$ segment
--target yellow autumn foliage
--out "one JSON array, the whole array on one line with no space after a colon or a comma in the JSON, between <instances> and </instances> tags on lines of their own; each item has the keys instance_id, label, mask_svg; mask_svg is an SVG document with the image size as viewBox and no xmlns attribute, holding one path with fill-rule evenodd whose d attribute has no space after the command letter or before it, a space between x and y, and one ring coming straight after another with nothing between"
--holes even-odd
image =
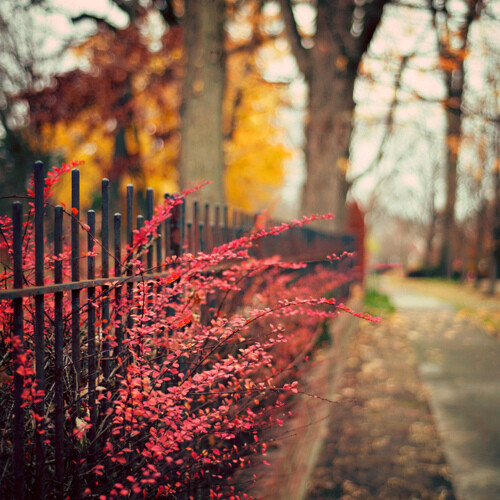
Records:
<instances>
[{"instance_id":1,"label":"yellow autumn foliage","mask_svg":"<svg viewBox=\"0 0 500 500\"><path fill-rule=\"evenodd\" d=\"M277 113L281 104L280 86L264 80L258 71L253 54L240 53L228 58L226 94L224 105L224 122L226 166L225 179L227 204L239 210L254 212L271 207L277 199L283 180L285 162L292 155L285 145L283 129L277 124ZM179 111L181 103L180 83L178 79L164 80L160 77L168 68L172 61L182 59L182 51L176 48L150 57L146 68L141 68L137 59L139 52L125 54L125 65L115 68L128 78L130 93L127 121L121 120L126 152L133 161L133 168L119 175L120 191L124 192L125 184L132 183L141 192L151 185L159 197L163 192L174 192L178 190L177 164L180 147L180 120ZM116 178L112 171L115 149L115 138L120 126L116 119L103 118L98 105L87 105L69 119L43 124L40 133L43 152L56 154L66 161L82 160L81 193L82 209L88 208L100 194L100 186L95 181L104 177ZM116 65L116 58L124 56L120 48L115 55L111 50L114 39L104 32L100 32L75 49L76 56L88 61L95 72L99 72L99 65ZM70 180L68 175L57 189L56 198L68 205L70 201Z\"/></svg>"},{"instance_id":2,"label":"yellow autumn foliage","mask_svg":"<svg viewBox=\"0 0 500 500\"><path fill-rule=\"evenodd\" d=\"M94 179L103 177L102 165L107 163L112 156L114 145L112 137L106 133L104 122L90 129L85 125L90 110L83 110L79 119L69 123L59 122L52 124L48 123L43 125L40 137L42 152L55 154L62 157L66 161L79 160L85 163L78 168L85 174L81 176L81 207L87 207L91 206L97 187ZM68 174L62 178L61 182L57 184L55 194L57 202L62 202L69 206L71 202L71 179Z\"/></svg>"},{"instance_id":3,"label":"yellow autumn foliage","mask_svg":"<svg viewBox=\"0 0 500 500\"><path fill-rule=\"evenodd\" d=\"M229 132L230 138L225 145L225 159L226 163L225 180L227 204L237 209L252 213L271 207L278 199L283 180L285 163L292 155L285 143L283 129L277 123L277 113L281 104L280 86L263 80L251 63L241 58L233 58L232 65L228 65L228 87L226 93L226 113L225 129ZM236 104L230 100L235 100Z\"/></svg>"},{"instance_id":4,"label":"yellow autumn foliage","mask_svg":"<svg viewBox=\"0 0 500 500\"><path fill-rule=\"evenodd\" d=\"M113 163L114 147L115 140L113 134L106 130L106 125L103 121L92 127L87 127L89 110L83 110L77 118L68 123L45 124L41 130L41 151L59 155L67 161L74 159L85 161L80 168L84 174L81 178L81 204L83 208L91 206L95 196L100 194L100 187L96 184L96 180L110 175L110 169ZM180 138L176 135L167 142L154 136L156 129L153 120L145 126L141 124L135 127L127 127L125 131L126 146L129 154L138 155L140 167L139 175L125 175L120 177L120 190L124 190L126 184L133 183L137 188L143 190L150 186L158 193L178 191L176 164L178 154ZM55 194L58 201L70 204L70 179L67 175L58 186Z\"/></svg>"}]
</instances>

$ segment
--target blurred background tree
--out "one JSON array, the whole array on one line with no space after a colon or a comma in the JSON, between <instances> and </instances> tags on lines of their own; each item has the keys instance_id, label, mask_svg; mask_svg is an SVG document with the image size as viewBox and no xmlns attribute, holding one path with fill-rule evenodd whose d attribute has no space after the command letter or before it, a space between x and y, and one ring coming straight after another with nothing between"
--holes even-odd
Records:
<instances>
[{"instance_id":1,"label":"blurred background tree","mask_svg":"<svg viewBox=\"0 0 500 500\"><path fill-rule=\"evenodd\" d=\"M426 273L457 277L478 274L478 249L483 245L488 255L498 243L493 235L494 219L495 179L499 119L498 78L500 48L497 42L500 32L499 2L491 1L478 4L474 2L440 2L436 4L404 3L387 5L379 31L363 62L358 79L355 129L352 146L354 167L350 172L355 195L370 199L372 224L383 238L387 238L387 226L405 228L412 245L404 250L409 267L427 267ZM476 220L482 210L487 227L480 233L471 230L471 220ZM431 213L427 242L418 230L425 213ZM401 256L386 248L383 260L401 261ZM373 154L363 159L363 144L366 148L371 142ZM402 57L409 57L403 72L397 62ZM471 180L471 174L481 177L481 183ZM422 175L427 171L431 174L430 165L434 165L434 175ZM483 241L480 246L475 245L477 236ZM478 123L488 132L481 134ZM422 185L417 179L428 179ZM476 202L480 197L485 204ZM480 147L482 155L476 153Z\"/></svg>"},{"instance_id":2,"label":"blurred background tree","mask_svg":"<svg viewBox=\"0 0 500 500\"><path fill-rule=\"evenodd\" d=\"M224 31L225 7L212 2L173 3L117 2L116 6L122 9L128 20L124 27L117 27L108 18L85 12L71 18L74 24L93 21L96 27L90 36L69 48L78 64L74 70L51 76L50 84L40 89L27 89L21 96L29 105L29 126L35 131L40 150L67 158L76 157L86 161L86 170L109 177L116 196L126 183L133 181L141 193L147 185L155 185L159 191L172 191L208 179L213 183L202 191L204 201L223 203L227 192L234 207L254 212L270 204L280 186L283 163L289 155L277 122L274 118L281 103L279 86L265 80L254 62L250 63L263 40L249 42L244 31L248 22L256 26L250 38L262 37L258 33L262 2L237 2L227 4L231 33ZM83 202L90 205L100 194L91 192L92 175L86 177L88 184ZM224 142L230 153L232 169L225 171ZM246 145L238 154L232 141ZM223 107L229 115L224 120L229 126L223 131ZM226 78L226 52L230 70Z\"/></svg>"},{"instance_id":3,"label":"blurred background tree","mask_svg":"<svg viewBox=\"0 0 500 500\"><path fill-rule=\"evenodd\" d=\"M42 150L49 152L57 151L65 158L76 157L87 162L84 168L90 171L81 181L89 183L83 190L86 195L85 204L92 203L99 193L92 189L95 178L101 175L109 178L116 197L119 187L133 180L141 192L151 183L165 191L176 189L176 167L179 145L179 83L182 54L182 39L174 28L160 40L154 40L148 31L141 33L140 25L130 25L120 30L100 22L96 34L71 50L84 67L53 77L49 87L26 95L30 108L30 122L41 139ZM154 50L156 41L166 50Z\"/></svg>"},{"instance_id":4,"label":"blurred background tree","mask_svg":"<svg viewBox=\"0 0 500 500\"><path fill-rule=\"evenodd\" d=\"M310 5L310 1L281 0L280 5L288 39L299 68L308 86L308 120L306 128L305 154L307 167L307 175L301 198L301 210L305 213L327 211L335 211L337 228L343 228L345 220L345 207L348 188L346 177L349 164L349 150L352 121L354 110L354 84L362 57L368 48L382 16L383 7L387 0L371 0L359 3L342 0L317 0L316 5L316 19L314 30L307 32L302 31L294 14L303 2Z\"/></svg>"}]
</instances>

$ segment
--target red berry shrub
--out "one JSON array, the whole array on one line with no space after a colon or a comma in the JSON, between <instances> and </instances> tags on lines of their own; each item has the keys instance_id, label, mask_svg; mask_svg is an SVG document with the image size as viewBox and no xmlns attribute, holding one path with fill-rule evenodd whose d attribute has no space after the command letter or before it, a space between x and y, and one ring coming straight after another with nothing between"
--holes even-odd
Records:
<instances>
[{"instance_id":1,"label":"red berry shrub","mask_svg":"<svg viewBox=\"0 0 500 500\"><path fill-rule=\"evenodd\" d=\"M333 291L350 280L346 265L343 273L336 269L336 259L349 259L350 255L325 257L324 263L291 263L276 257L259 259L251 257L253 245L261 239L328 216L314 216L267 229L261 229L214 248L211 252L167 257L156 275L145 269L144 256L153 247L160 225L191 191L165 199L142 229L135 231L133 243L121 256L123 275L129 277L125 285L110 279L108 294L98 293L92 304L81 301L81 371L78 388L73 386L74 366L71 360L71 294L64 293L64 384L66 473L64 491L67 496L154 498L208 497L219 498L242 498L229 479L237 468L246 466L267 447L260 438L263 430L282 423L285 398L299 391L298 378L325 320L343 311L357 315L331 297ZM30 484L35 477L33 432L44 433L49 489L55 487L52 477L54 449L54 300L52 294L45 297L45 391L38 391L34 373L33 336L34 299L24 299L24 346L12 334L13 308L7 299L0 306L0 446L2 494L12 495L11 470L13 386L13 371L24 377L26 480ZM90 354L87 332L88 308L96 314L98 375L96 383L96 403L92 406L86 379ZM25 287L34 285L33 209L24 222L23 261ZM70 281L70 251L67 245L59 256L47 250L45 282L53 283L54 262L62 262L65 281ZM0 219L0 250L12 255L12 222L7 216ZM48 206L52 186L70 166L52 170L46 181L45 195ZM7 260L0 275L1 288L12 288L12 270ZM111 308L109 321L101 315L102 301L109 300ZM45 400L46 415L38 415L37 402ZM105 378L102 364L110 363L111 373ZM103 252L97 239L93 253ZM82 232L89 229L82 223Z\"/></svg>"}]
</instances>

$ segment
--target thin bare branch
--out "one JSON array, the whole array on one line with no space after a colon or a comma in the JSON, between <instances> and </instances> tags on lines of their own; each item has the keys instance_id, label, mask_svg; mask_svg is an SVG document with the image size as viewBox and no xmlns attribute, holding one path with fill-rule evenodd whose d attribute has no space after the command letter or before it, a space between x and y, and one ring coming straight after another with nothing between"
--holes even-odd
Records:
<instances>
[{"instance_id":1,"label":"thin bare branch","mask_svg":"<svg viewBox=\"0 0 500 500\"><path fill-rule=\"evenodd\" d=\"M290 0L280 0L281 11L283 20L285 24L285 28L292 51L300 70L304 75L307 80L310 76L310 59L307 50L302 45L301 38L293 12Z\"/></svg>"}]
</instances>

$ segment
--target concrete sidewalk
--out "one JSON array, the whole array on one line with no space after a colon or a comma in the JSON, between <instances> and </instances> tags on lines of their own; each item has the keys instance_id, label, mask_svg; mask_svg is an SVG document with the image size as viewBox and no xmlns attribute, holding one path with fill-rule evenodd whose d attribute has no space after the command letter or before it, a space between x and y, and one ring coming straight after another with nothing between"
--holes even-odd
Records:
<instances>
[{"instance_id":1,"label":"concrete sidewalk","mask_svg":"<svg viewBox=\"0 0 500 500\"><path fill-rule=\"evenodd\" d=\"M398 312L405 318L409 337L415 349L419 362L420 373L429 392L431 405L453 475L452 480L458 500L491 500L500 499L500 342L469 321L461 318L451 304L384 282L383 291L389 295Z\"/></svg>"}]
</instances>

